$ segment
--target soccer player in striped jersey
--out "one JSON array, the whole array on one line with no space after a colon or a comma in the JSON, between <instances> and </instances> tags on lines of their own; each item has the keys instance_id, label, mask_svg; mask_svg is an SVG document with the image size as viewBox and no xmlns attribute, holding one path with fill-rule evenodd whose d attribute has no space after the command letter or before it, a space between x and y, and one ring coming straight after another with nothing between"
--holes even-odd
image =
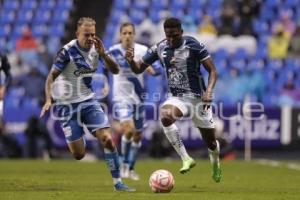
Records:
<instances>
[{"instance_id":1,"label":"soccer player in striped jersey","mask_svg":"<svg viewBox=\"0 0 300 200\"><path fill-rule=\"evenodd\" d=\"M135 191L122 182L120 175L119 165L119 158L117 150L111 136L111 131L107 116L103 111L99 102L95 99L91 84L93 75L96 71L99 62L104 62L105 67L115 74L119 72L118 64L113 61L105 52L104 47L100 39L96 35L95 21L91 18L83 17L78 20L76 34L77 38L71 41L60 50L55 60L51 70L47 78L45 87L46 101L42 109L40 117L42 117L52 104L52 96L56 102L54 106L57 112L57 116L65 135L69 149L75 159L79 160L83 158L85 154L85 141L83 137L84 133L83 125L85 126L91 134L97 138L104 148L104 156L112 176L115 190L120 191ZM55 88L53 92L52 87Z\"/></svg>"},{"instance_id":2,"label":"soccer player in striped jersey","mask_svg":"<svg viewBox=\"0 0 300 200\"><path fill-rule=\"evenodd\" d=\"M221 173L219 156L220 148L219 143L216 139L215 134L215 127L212 115L212 109L210 105L213 99L213 91L217 78L217 72L210 55L204 45L198 42L195 38L187 36L183 36L183 32L180 20L173 18L169 18L164 23L164 28L166 39L160 42L149 49L142 59L137 62L134 59L134 48L129 48L126 52L126 60L130 63L132 70L136 73L141 73L150 65L157 60L161 61L166 69L170 96L162 105L160 116L164 131L167 137L183 161L183 165L179 172L185 173L197 164L188 154L180 137L178 128L175 124L175 121L185 116L190 115L195 125L201 132L202 138L208 147L209 155L212 166L212 177L216 183L221 181ZM200 72L201 63L209 74L207 87Z\"/></svg>"},{"instance_id":3,"label":"soccer player in striped jersey","mask_svg":"<svg viewBox=\"0 0 300 200\"><path fill-rule=\"evenodd\" d=\"M121 153L123 158L121 166L121 177L126 178L130 178L134 180L140 180L139 175L135 172L134 167L136 162L138 151L141 146L142 133L144 122L144 110L143 103L144 85L143 74L135 74L131 69L129 64L125 58L126 49L131 48L135 48L135 58L140 59L147 52L148 48L141 44L134 42L135 32L135 28L133 24L129 22L126 22L120 25L120 43L116 44L109 48L108 52L115 61L120 65L120 73L113 75L113 96L114 104L113 108L115 118L120 121L123 130L123 134L121 140ZM151 65L146 69L149 74L158 76L160 64L154 62L153 67Z\"/></svg>"}]
</instances>

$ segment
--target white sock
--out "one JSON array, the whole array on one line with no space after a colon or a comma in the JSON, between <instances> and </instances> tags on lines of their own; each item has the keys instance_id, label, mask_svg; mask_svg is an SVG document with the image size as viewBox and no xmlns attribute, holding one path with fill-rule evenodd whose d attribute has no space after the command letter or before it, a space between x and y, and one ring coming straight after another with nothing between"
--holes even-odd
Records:
<instances>
[{"instance_id":1,"label":"white sock","mask_svg":"<svg viewBox=\"0 0 300 200\"><path fill-rule=\"evenodd\" d=\"M215 150L212 150L208 148L209 156L210 160L212 164L215 163L219 163L219 159L220 149L219 143L216 139L216 142L217 146Z\"/></svg>"},{"instance_id":2,"label":"white sock","mask_svg":"<svg viewBox=\"0 0 300 200\"><path fill-rule=\"evenodd\" d=\"M2 118L3 114L3 100L0 100L0 118Z\"/></svg>"},{"instance_id":3,"label":"white sock","mask_svg":"<svg viewBox=\"0 0 300 200\"><path fill-rule=\"evenodd\" d=\"M190 159L190 157L186 151L185 147L181 139L179 134L179 130L175 124L173 124L167 127L163 127L164 132L169 141L172 145L176 151L183 161Z\"/></svg>"}]
</instances>

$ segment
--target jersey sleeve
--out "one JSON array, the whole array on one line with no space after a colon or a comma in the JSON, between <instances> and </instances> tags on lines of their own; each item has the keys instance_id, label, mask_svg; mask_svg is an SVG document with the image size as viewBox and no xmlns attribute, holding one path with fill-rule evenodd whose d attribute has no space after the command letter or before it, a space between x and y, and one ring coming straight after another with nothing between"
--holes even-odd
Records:
<instances>
[{"instance_id":1,"label":"jersey sleeve","mask_svg":"<svg viewBox=\"0 0 300 200\"><path fill-rule=\"evenodd\" d=\"M142 57L142 61L147 64L151 65L153 63L157 60L159 59L157 49L157 45L152 46L150 49L147 50L146 54Z\"/></svg>"},{"instance_id":2,"label":"jersey sleeve","mask_svg":"<svg viewBox=\"0 0 300 200\"><path fill-rule=\"evenodd\" d=\"M53 68L54 68L60 71L64 70L67 65L70 61L70 57L69 54L66 49L62 48L58 53L55 59L53 64Z\"/></svg>"},{"instance_id":3,"label":"jersey sleeve","mask_svg":"<svg viewBox=\"0 0 300 200\"><path fill-rule=\"evenodd\" d=\"M201 62L210 57L210 55L205 46L203 43L199 43L196 45L200 47L198 48L197 49L196 53L198 58Z\"/></svg>"}]
</instances>

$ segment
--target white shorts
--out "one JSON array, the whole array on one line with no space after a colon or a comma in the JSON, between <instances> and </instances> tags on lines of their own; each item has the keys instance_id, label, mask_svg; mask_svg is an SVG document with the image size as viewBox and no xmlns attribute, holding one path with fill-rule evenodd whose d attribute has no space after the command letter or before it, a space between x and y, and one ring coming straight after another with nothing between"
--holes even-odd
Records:
<instances>
[{"instance_id":1,"label":"white shorts","mask_svg":"<svg viewBox=\"0 0 300 200\"><path fill-rule=\"evenodd\" d=\"M176 107L182 112L184 117L189 116L193 121L196 127L203 128L215 128L215 124L213 118L211 105L210 108L205 110L203 109L204 105L202 101L198 99L194 99L182 97L169 97L163 104L162 106L167 105L172 105Z\"/></svg>"}]
</instances>

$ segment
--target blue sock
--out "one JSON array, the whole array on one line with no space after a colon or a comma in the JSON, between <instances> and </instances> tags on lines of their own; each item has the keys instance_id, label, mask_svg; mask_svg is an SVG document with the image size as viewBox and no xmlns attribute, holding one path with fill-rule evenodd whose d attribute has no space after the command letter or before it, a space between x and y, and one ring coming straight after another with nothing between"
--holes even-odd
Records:
<instances>
[{"instance_id":1,"label":"blue sock","mask_svg":"<svg viewBox=\"0 0 300 200\"><path fill-rule=\"evenodd\" d=\"M131 140L126 139L125 135L123 135L121 141L121 152L123 159L123 163L128 163L129 161L129 155L131 143Z\"/></svg>"},{"instance_id":2,"label":"blue sock","mask_svg":"<svg viewBox=\"0 0 300 200\"><path fill-rule=\"evenodd\" d=\"M138 152L141 146L141 142L137 143L136 142L132 142L131 145L129 153L129 170L133 170L134 168L135 163L137 158Z\"/></svg>"},{"instance_id":3,"label":"blue sock","mask_svg":"<svg viewBox=\"0 0 300 200\"><path fill-rule=\"evenodd\" d=\"M108 167L110 170L112 176L114 179L118 178L116 179L120 178L120 167L119 158L117 150L116 150L113 152L112 152L108 149L105 148L104 151L104 157Z\"/></svg>"}]
</instances>

